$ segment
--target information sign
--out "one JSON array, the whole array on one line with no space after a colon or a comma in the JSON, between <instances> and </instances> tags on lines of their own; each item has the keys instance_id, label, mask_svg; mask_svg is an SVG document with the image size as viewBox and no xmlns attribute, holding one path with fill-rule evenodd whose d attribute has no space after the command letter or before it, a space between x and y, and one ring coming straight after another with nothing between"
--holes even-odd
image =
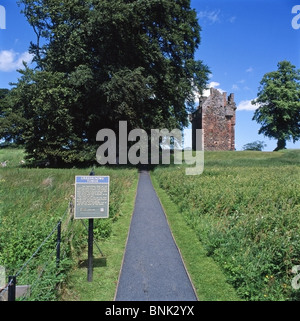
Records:
<instances>
[{"instance_id":1,"label":"information sign","mask_svg":"<svg viewBox=\"0 0 300 321\"><path fill-rule=\"evenodd\" d=\"M84 219L105 218L109 218L109 188L110 176L75 176L75 204L74 219Z\"/></svg>"}]
</instances>

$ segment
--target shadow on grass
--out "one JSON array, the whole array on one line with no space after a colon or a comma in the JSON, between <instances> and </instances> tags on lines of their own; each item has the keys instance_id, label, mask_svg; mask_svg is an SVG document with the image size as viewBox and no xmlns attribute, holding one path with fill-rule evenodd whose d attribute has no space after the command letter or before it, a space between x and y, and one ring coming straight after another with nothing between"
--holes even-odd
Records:
<instances>
[{"instance_id":1,"label":"shadow on grass","mask_svg":"<svg viewBox=\"0 0 300 321\"><path fill-rule=\"evenodd\" d=\"M107 265L107 259L106 257L102 257L100 258L93 258L93 266L94 268L101 267L106 267ZM78 264L78 267L81 268L88 268L88 259L84 259L86 260L80 260Z\"/></svg>"}]
</instances>

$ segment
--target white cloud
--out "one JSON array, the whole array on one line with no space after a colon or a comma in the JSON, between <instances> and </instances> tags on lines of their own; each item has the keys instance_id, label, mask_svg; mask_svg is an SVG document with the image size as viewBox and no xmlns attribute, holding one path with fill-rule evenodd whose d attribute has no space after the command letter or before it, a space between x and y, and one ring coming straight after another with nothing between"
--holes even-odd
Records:
<instances>
[{"instance_id":1,"label":"white cloud","mask_svg":"<svg viewBox=\"0 0 300 321\"><path fill-rule=\"evenodd\" d=\"M220 88L216 88L220 86L220 83L216 82L210 82L208 85L208 89L204 90L203 95L204 97L208 97L210 94L210 88L214 88L218 90L218 91L222 93L226 91Z\"/></svg>"},{"instance_id":2,"label":"white cloud","mask_svg":"<svg viewBox=\"0 0 300 321\"><path fill-rule=\"evenodd\" d=\"M33 60L33 55L28 52L19 53L14 51L13 49L10 50L4 50L0 51L0 71L5 72L9 72L14 71L23 67L23 61L29 63Z\"/></svg>"},{"instance_id":3,"label":"white cloud","mask_svg":"<svg viewBox=\"0 0 300 321\"><path fill-rule=\"evenodd\" d=\"M235 84L232 85L232 90L239 90L239 86Z\"/></svg>"},{"instance_id":4,"label":"white cloud","mask_svg":"<svg viewBox=\"0 0 300 321\"><path fill-rule=\"evenodd\" d=\"M213 81L208 84L208 88L214 88L220 86L220 83Z\"/></svg>"},{"instance_id":5,"label":"white cloud","mask_svg":"<svg viewBox=\"0 0 300 321\"><path fill-rule=\"evenodd\" d=\"M214 82L210 82L207 86L207 89L203 90L202 96L205 97L211 96L210 95L210 88L214 88L218 90L221 94L222 93L226 91L220 88L216 88L220 86L220 83L213 81ZM194 91L194 95L197 97L201 96L200 95L197 89L195 87Z\"/></svg>"},{"instance_id":6,"label":"white cloud","mask_svg":"<svg viewBox=\"0 0 300 321\"><path fill-rule=\"evenodd\" d=\"M237 17L235 16L230 16L223 13L222 14L220 9L210 10L206 9L206 10L199 11L197 16L199 19L201 24L202 23L207 23L211 25L217 23L228 22L232 24L237 20Z\"/></svg>"},{"instance_id":7,"label":"white cloud","mask_svg":"<svg viewBox=\"0 0 300 321\"><path fill-rule=\"evenodd\" d=\"M210 10L212 11L204 10L206 11L201 11L198 13L198 17L200 21L201 20L209 22L211 24L215 24L213 23L219 22L221 21L220 16L220 14L221 10Z\"/></svg>"},{"instance_id":8,"label":"white cloud","mask_svg":"<svg viewBox=\"0 0 300 321\"><path fill-rule=\"evenodd\" d=\"M252 71L254 70L253 67L249 67L246 71L248 73L254 72Z\"/></svg>"},{"instance_id":9,"label":"white cloud","mask_svg":"<svg viewBox=\"0 0 300 321\"><path fill-rule=\"evenodd\" d=\"M236 16L233 16L229 18L229 22L232 23L234 23L236 20Z\"/></svg>"},{"instance_id":10,"label":"white cloud","mask_svg":"<svg viewBox=\"0 0 300 321\"><path fill-rule=\"evenodd\" d=\"M256 110L259 106L259 104L252 105L251 102L253 100L244 100L242 101L238 104L237 109L239 111L243 110L248 111L252 111Z\"/></svg>"},{"instance_id":11,"label":"white cloud","mask_svg":"<svg viewBox=\"0 0 300 321\"><path fill-rule=\"evenodd\" d=\"M202 96L205 97L211 96L210 95L210 88L214 88L218 89L221 93L225 92L224 90L220 88L215 88L220 86L220 83L216 82L212 81L214 82L210 82L207 86L207 89L203 90ZM199 96L199 92L196 90L194 90L194 94L197 96Z\"/></svg>"}]
</instances>

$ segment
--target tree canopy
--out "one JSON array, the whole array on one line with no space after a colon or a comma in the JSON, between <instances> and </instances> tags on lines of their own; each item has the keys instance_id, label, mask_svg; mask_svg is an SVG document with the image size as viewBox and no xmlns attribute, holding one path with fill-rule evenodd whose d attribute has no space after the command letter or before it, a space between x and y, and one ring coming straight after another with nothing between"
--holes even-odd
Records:
<instances>
[{"instance_id":1,"label":"tree canopy","mask_svg":"<svg viewBox=\"0 0 300 321\"><path fill-rule=\"evenodd\" d=\"M243 146L243 150L250 151L262 151L267 145L262 141L253 141L255 142L248 143Z\"/></svg>"},{"instance_id":2,"label":"tree canopy","mask_svg":"<svg viewBox=\"0 0 300 321\"><path fill-rule=\"evenodd\" d=\"M191 9L189 0L20 0L24 14L36 33L36 42L30 43L30 51L34 56L35 69L26 68L21 73L21 77L11 92L11 107L21 115L26 124L22 129L22 135L29 158L37 160L46 159L54 164L61 163L84 162L95 158L96 133L104 127L118 131L118 122L125 119L128 123L128 129L141 128L148 131L152 128L182 128L188 124L188 113L194 106L194 92L205 89L209 73L208 67L201 61L195 59L195 52L200 43L200 29L195 10Z\"/></svg>"},{"instance_id":3,"label":"tree canopy","mask_svg":"<svg viewBox=\"0 0 300 321\"><path fill-rule=\"evenodd\" d=\"M298 69L288 61L282 61L278 63L278 70L265 74L261 82L258 94L258 98L251 103L261 106L255 111L253 119L262 125L259 131L259 134L263 134L268 137L277 139L277 145L276 150L284 149L286 146L286 141L293 140L294 143L300 139L300 69Z\"/></svg>"}]
</instances>

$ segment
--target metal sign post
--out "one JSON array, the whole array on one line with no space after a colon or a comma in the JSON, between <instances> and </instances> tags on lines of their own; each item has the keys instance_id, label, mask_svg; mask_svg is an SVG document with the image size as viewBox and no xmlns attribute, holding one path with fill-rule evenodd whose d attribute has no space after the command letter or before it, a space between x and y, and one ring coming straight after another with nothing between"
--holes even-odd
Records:
<instances>
[{"instance_id":1,"label":"metal sign post","mask_svg":"<svg viewBox=\"0 0 300 321\"><path fill-rule=\"evenodd\" d=\"M93 172L88 176L75 176L75 200L74 219L89 219L88 234L88 274L87 278L88 282L91 282L93 277L93 228L95 218L109 218L109 176L94 176Z\"/></svg>"},{"instance_id":2,"label":"metal sign post","mask_svg":"<svg viewBox=\"0 0 300 321\"><path fill-rule=\"evenodd\" d=\"M87 278L88 282L92 282L93 278L93 227L94 223L93 218L91 218L89 219L88 238L88 271ZM92 170L90 174L90 176L95 176L95 174L93 170Z\"/></svg>"},{"instance_id":3,"label":"metal sign post","mask_svg":"<svg viewBox=\"0 0 300 321\"><path fill-rule=\"evenodd\" d=\"M87 278L88 282L92 282L93 276L93 227L94 219L89 219L88 238L88 271Z\"/></svg>"}]
</instances>

